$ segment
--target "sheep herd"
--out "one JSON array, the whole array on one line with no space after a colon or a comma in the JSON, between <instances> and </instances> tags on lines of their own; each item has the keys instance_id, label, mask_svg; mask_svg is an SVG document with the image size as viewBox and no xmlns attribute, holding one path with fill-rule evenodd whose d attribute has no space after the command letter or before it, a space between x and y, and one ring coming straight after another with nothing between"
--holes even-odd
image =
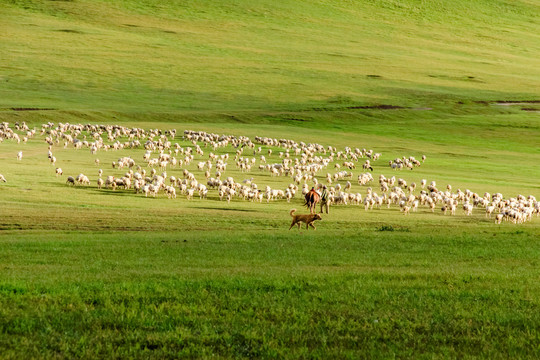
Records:
<instances>
[{"instance_id":1,"label":"sheep herd","mask_svg":"<svg viewBox=\"0 0 540 360\"><path fill-rule=\"evenodd\" d=\"M395 176L373 175L373 165L382 155L369 149L347 147L343 149L319 144L257 136L252 139L244 136L222 135L199 131L185 130L179 137L176 130L143 129L114 125L54 123L42 124L40 129L30 129L24 122L13 126L5 122L0 124L0 142L11 141L24 145L29 139L42 137L47 146L47 161L55 167L55 175L62 178L61 156L56 157L53 152L60 147L81 151L88 150L93 158L94 168L100 166L99 152L120 151L122 156L108 164L107 169L88 170L90 166L79 173L67 176L65 183L72 186L92 186L87 171L95 171L97 188L106 191L130 191L141 196L156 198L162 195L175 200L178 195L190 200L196 196L201 199L213 198L229 202L236 200L259 202L303 200L304 195L312 188L319 191L326 185L328 192L328 201L331 206L362 206L366 211L383 207L399 209L404 215L410 215L422 207L447 215L455 215L459 208L467 217L480 210L488 218L493 217L498 225L503 221L521 224L540 214L540 204L533 195L504 198L502 194L479 193L458 189L453 192L451 184L440 190L435 181L420 180L418 185ZM427 157L423 154L420 161L413 156L398 157L388 162L392 171L415 168L425 163ZM277 188L255 182L254 178L267 179L275 177L287 178L288 186ZM232 166L245 178L238 181L228 174ZM23 161L23 150L16 154L17 161ZM352 170L363 169L355 178ZM0 173L0 182L7 182L6 178ZM120 176L106 173L109 171L124 174ZM142 151L142 156L131 156Z\"/></svg>"}]
</instances>

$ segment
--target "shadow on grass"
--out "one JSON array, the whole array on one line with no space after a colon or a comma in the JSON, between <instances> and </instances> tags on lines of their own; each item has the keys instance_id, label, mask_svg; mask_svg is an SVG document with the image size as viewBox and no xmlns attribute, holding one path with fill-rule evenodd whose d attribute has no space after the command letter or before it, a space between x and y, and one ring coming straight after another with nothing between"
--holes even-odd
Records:
<instances>
[{"instance_id":1,"label":"shadow on grass","mask_svg":"<svg viewBox=\"0 0 540 360\"><path fill-rule=\"evenodd\" d=\"M155 197L151 196L144 197L144 193L137 193L132 189L127 190L123 189L119 189L115 190L103 188L101 189L91 186L81 185L71 185L63 183L53 183L52 185L56 187L71 187L79 191L84 191L88 193L97 193L102 195L124 197L138 197L150 199L163 199L181 201L185 204L192 202L186 199L184 195L179 195L174 199L168 199L166 195L162 193ZM198 207L195 202L193 206L188 207L199 209L232 211L253 212L259 212L258 210L234 208L206 207ZM203 201L219 202L222 203L218 197L209 197ZM203 200L197 198L198 202Z\"/></svg>"},{"instance_id":2,"label":"shadow on grass","mask_svg":"<svg viewBox=\"0 0 540 360\"><path fill-rule=\"evenodd\" d=\"M249 212L258 212L257 210L249 209L228 208L223 208L201 207L197 207L197 209L210 210L228 211L232 211Z\"/></svg>"},{"instance_id":3,"label":"shadow on grass","mask_svg":"<svg viewBox=\"0 0 540 360\"><path fill-rule=\"evenodd\" d=\"M120 196L124 197L125 196L141 196L141 194L136 194L133 189L126 190L122 189L113 190L104 188L98 189L97 187L84 185L71 185L64 183L54 183L53 186L58 187L70 187L79 191L84 191L90 193L90 192L105 195ZM152 198L150 195L148 198Z\"/></svg>"}]
</instances>

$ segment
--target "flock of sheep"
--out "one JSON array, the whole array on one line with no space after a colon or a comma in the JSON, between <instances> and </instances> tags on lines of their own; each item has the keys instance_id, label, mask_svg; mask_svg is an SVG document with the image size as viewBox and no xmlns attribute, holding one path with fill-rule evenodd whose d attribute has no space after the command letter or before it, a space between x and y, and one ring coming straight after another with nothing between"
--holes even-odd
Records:
<instances>
[{"instance_id":1,"label":"flock of sheep","mask_svg":"<svg viewBox=\"0 0 540 360\"><path fill-rule=\"evenodd\" d=\"M104 125L53 123L42 124L41 129L30 129L25 123L15 124L12 129L8 123L0 123L0 143L6 140L25 143L31 138L41 135L48 146L47 160L54 166L58 163L53 150L59 147L81 150L85 149L93 155L95 166L100 167L99 152L144 149L141 157L122 156L108 165L116 172L125 172L122 176L106 175L102 169L97 169L97 187L114 191L121 189L156 198L161 192L172 200L180 194L190 200L194 197L207 198L210 191L215 191L219 200L229 202L234 199L267 202L283 199L288 202L296 198L302 198L313 187L320 191L324 185L328 188L330 205L361 205L366 210L384 207L398 207L406 216L423 206L433 212L437 209L444 214L455 215L459 208L468 216L475 211L483 211L486 217L494 217L497 225L504 221L523 223L540 214L540 203L531 195L526 197L522 195L505 199L502 194L480 194L469 191L455 190L449 185L440 190L434 180L429 183L423 178L418 185L395 176L387 177L381 174L375 183L372 164L382 156L372 150L346 147L342 151L330 146L257 136L252 140L243 136L221 135L198 131L185 130L181 137L182 145L175 141L177 137L176 130L161 131L157 129L146 130L115 125ZM289 186L277 189L255 184L253 173L288 178ZM405 156L389 161L390 170L413 169L425 163L426 156L422 155L421 162L412 156ZM82 173L68 176L65 183L71 185L91 185L89 177ZM364 194L353 191L353 172L359 164L363 171L356 177L357 185L365 187ZM226 174L231 167L245 175L245 179L238 181ZM56 166L56 176L63 176L63 170ZM22 161L24 152L19 150L16 159ZM7 182L6 178L0 174L0 181Z\"/></svg>"}]
</instances>

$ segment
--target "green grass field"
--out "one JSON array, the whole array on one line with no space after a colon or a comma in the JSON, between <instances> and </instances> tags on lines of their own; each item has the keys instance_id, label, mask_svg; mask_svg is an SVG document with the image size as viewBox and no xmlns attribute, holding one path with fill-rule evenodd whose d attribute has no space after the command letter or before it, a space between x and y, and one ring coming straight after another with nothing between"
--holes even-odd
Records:
<instances>
[{"instance_id":1,"label":"green grass field","mask_svg":"<svg viewBox=\"0 0 540 360\"><path fill-rule=\"evenodd\" d=\"M395 206L365 211L362 205L334 205L315 230L289 230L291 208L303 209L301 198L255 203L235 198L230 203L219 201L216 190L210 190L208 199L167 199L163 193L151 199L129 190L96 189L99 168L107 175L121 176L126 170L112 169L111 162L128 155L144 168L142 148L97 153L54 145L52 150L65 175L56 178L43 136L38 135L24 144L6 140L0 143L0 172L8 181L0 185L0 359L41 358L485 358L539 358L540 217L524 224L496 223L477 207L469 218L459 208L455 217L422 207L407 217ZM93 1L0 0L0 120L13 124L24 121L32 128L47 122L116 124L152 129L202 130L223 134L276 137L335 146L367 148L383 154L373 165L376 191L378 175L394 176L419 184L421 178L480 194L502 192L505 198L533 195L540 199L540 127L539 106L540 5L535 1L372 1L192 2L141 0ZM266 172L241 173L230 159L226 175L238 181L252 177L259 187L285 188L293 180L289 177L272 177ZM424 155L427 162L412 171L391 171L387 161L404 156ZM68 186L65 180L82 172L90 177L91 186ZM188 168L201 181L204 177L194 164L208 157L209 147ZM367 187L353 182L352 191L365 195ZM182 169L167 169L168 174L181 178ZM268 162L280 162L277 147ZM233 155L235 150L229 147L216 151ZM333 166L316 176L321 182ZM191 145L179 136L172 142ZM15 160L22 149L23 161Z\"/></svg>"}]
</instances>

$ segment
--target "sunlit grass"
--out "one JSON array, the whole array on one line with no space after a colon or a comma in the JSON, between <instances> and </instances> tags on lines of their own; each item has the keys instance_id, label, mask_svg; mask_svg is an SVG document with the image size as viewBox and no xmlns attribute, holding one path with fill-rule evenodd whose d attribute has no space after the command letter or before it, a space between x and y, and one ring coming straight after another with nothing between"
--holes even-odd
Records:
<instances>
[{"instance_id":1,"label":"sunlit grass","mask_svg":"<svg viewBox=\"0 0 540 360\"><path fill-rule=\"evenodd\" d=\"M214 189L206 199L147 198L130 190L96 189L99 168L107 175L122 176L126 171L110 166L122 156L130 156L144 167L141 148L91 153L55 145L52 150L65 174L56 178L42 135L21 144L6 140L0 144L0 172L9 181L0 184L0 358L382 358L538 358L540 217L524 224L496 224L477 208L469 218L459 209L455 217L423 207L406 217L395 206L367 211L361 206L333 206L314 231L289 230L291 207L303 212L301 197L259 204L237 199L220 202ZM91 1L0 0L0 122L26 122L32 127L48 122L119 124L145 128L202 130L224 134L283 138L338 147L367 148L383 154L373 165L375 182L369 185L378 192L377 175L394 176L419 184L422 179L473 191L540 197L540 125L537 102L501 106L496 101L538 100L538 6L529 1L365 1L197 2L145 0ZM242 174L231 161L225 174L239 181L253 177L258 186L284 189L293 180L258 171ZM412 171L392 171L387 164L393 158L426 154L426 163ZM68 186L65 179L80 173L90 176L91 186ZM368 187L355 184L359 169L354 171L352 192L366 193ZM203 173L193 164L187 167L203 182ZM269 163L280 161L276 147ZM180 168L166 171L181 179ZM333 164L316 178L334 172ZM19 150L25 153L22 162L15 159Z\"/></svg>"},{"instance_id":2,"label":"sunlit grass","mask_svg":"<svg viewBox=\"0 0 540 360\"><path fill-rule=\"evenodd\" d=\"M382 103L435 107L442 102L466 100L532 99L539 76L537 63L538 47L537 7L523 2L509 4L505 1L439 2L437 6L424 2L318 2L251 2L218 3L207 1L193 3L144 1L3 1L3 36L0 45L3 54L1 106L45 107L78 109L153 110L296 109L332 103L337 97L351 104Z\"/></svg>"}]
</instances>

